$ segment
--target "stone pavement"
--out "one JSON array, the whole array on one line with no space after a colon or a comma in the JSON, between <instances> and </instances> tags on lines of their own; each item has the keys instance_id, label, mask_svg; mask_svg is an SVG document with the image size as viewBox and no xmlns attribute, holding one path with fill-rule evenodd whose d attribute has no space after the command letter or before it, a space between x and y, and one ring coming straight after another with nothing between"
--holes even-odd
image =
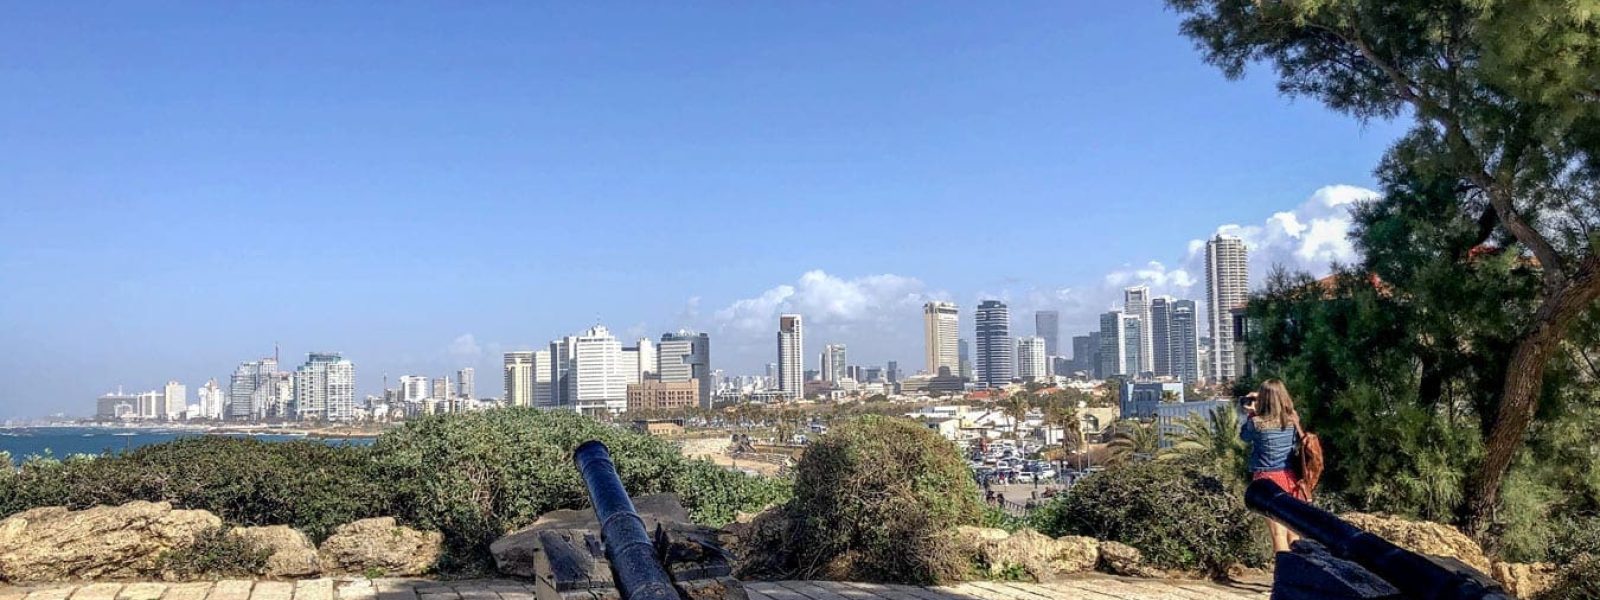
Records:
<instances>
[{"instance_id":1,"label":"stone pavement","mask_svg":"<svg viewBox=\"0 0 1600 600\"><path fill-rule=\"evenodd\" d=\"M0 600L535 600L532 585L516 580L479 580L439 581L416 579L325 578L295 581L224 580L215 582L179 583L128 582L124 583L46 584L16 587L0 584ZM805 581L749 582L745 584L750 600L1267 600L1270 590L1260 585L1225 586L1204 582L1137 579L1095 575L1044 584L1012 582L969 582L948 586L924 587L846 582Z\"/></svg>"}]
</instances>

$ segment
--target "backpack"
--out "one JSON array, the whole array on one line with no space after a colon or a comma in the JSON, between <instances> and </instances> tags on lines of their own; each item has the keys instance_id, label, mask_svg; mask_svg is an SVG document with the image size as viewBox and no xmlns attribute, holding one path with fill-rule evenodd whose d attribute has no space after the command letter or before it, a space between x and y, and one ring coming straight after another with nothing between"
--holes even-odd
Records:
<instances>
[{"instance_id":1,"label":"backpack","mask_svg":"<svg viewBox=\"0 0 1600 600\"><path fill-rule=\"evenodd\" d=\"M1304 495L1309 498L1319 482L1324 470L1324 457L1320 439L1315 433L1301 431L1296 451L1297 459L1293 464L1298 476L1300 489Z\"/></svg>"}]
</instances>

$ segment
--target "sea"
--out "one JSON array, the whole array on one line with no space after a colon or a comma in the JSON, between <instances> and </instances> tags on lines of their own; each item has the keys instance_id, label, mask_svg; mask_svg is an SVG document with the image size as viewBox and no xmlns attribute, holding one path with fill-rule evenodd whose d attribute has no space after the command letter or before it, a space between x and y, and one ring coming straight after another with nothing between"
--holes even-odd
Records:
<instances>
[{"instance_id":1,"label":"sea","mask_svg":"<svg viewBox=\"0 0 1600 600\"><path fill-rule=\"evenodd\" d=\"M14 462L19 463L27 456L48 454L57 458L64 458L73 454L119 453L143 446L171 441L182 438L209 435L245 436L268 441L319 439L296 435L257 433L224 433L185 429L86 427L23 427L0 429L0 451L9 452ZM334 445L369 445L376 438L327 438L320 441Z\"/></svg>"}]
</instances>

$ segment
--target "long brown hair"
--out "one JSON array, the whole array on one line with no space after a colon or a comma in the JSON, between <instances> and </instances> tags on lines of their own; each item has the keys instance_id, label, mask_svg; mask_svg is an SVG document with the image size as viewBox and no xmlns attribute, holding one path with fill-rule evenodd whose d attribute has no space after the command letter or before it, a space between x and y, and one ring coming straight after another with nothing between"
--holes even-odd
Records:
<instances>
[{"instance_id":1,"label":"long brown hair","mask_svg":"<svg viewBox=\"0 0 1600 600\"><path fill-rule=\"evenodd\" d=\"M1281 380L1274 378L1262 382L1257 392L1257 416L1263 425L1278 428L1292 426L1299 427L1299 418L1294 406L1293 399Z\"/></svg>"}]
</instances>

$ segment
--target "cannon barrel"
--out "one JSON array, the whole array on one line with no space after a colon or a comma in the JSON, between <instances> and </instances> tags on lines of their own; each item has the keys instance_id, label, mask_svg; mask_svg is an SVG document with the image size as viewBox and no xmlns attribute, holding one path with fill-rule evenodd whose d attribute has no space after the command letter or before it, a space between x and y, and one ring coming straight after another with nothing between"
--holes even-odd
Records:
<instances>
[{"instance_id":1,"label":"cannon barrel","mask_svg":"<svg viewBox=\"0 0 1600 600\"><path fill-rule=\"evenodd\" d=\"M617 590L623 600L679 600L679 595L658 559L657 553L643 522L621 482L606 446L596 439L581 444L574 452L574 460L588 491L601 531L601 538Z\"/></svg>"},{"instance_id":2,"label":"cannon barrel","mask_svg":"<svg viewBox=\"0 0 1600 600\"><path fill-rule=\"evenodd\" d=\"M1295 498L1269 480L1256 480L1246 488L1245 502L1248 507L1325 546L1333 556L1354 562L1388 582L1409 597L1428 600L1512 600L1498 585L1486 576L1464 566L1465 571L1448 567L1431 559L1404 549L1376 535L1361 529L1328 512Z\"/></svg>"}]
</instances>

